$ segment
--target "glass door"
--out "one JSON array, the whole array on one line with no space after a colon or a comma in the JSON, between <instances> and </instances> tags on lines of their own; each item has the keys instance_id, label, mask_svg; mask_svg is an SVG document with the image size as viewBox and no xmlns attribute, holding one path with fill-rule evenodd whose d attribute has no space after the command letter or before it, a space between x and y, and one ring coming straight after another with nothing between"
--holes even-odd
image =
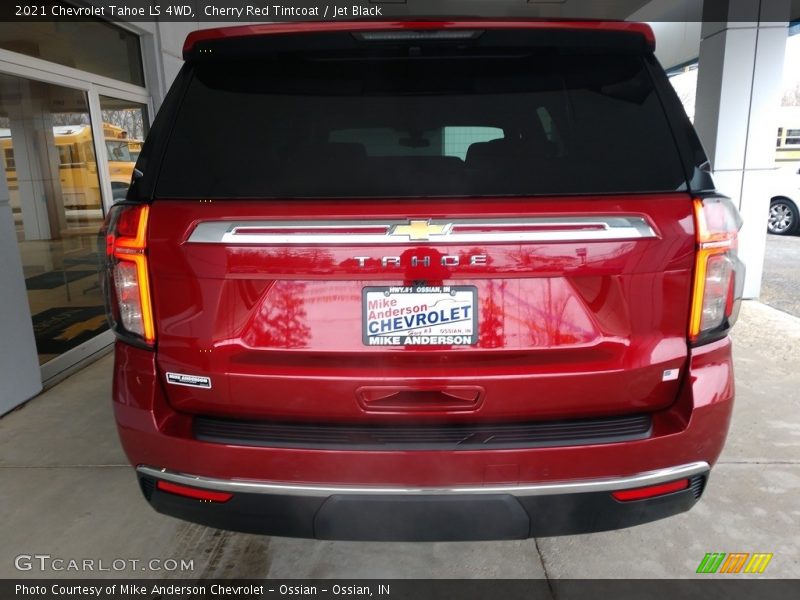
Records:
<instances>
[{"instance_id":1,"label":"glass door","mask_svg":"<svg viewBox=\"0 0 800 600\"><path fill-rule=\"evenodd\" d=\"M149 130L149 123L146 105L140 102L100 95L99 100L103 123L105 152L113 202L124 200L130 183L133 169L142 147L143 142Z\"/></svg>"},{"instance_id":2,"label":"glass door","mask_svg":"<svg viewBox=\"0 0 800 600\"><path fill-rule=\"evenodd\" d=\"M40 364L44 364L104 332L107 328L102 297L99 290L97 236L104 217L103 205L88 98L85 91L0 73L0 137L1 155L23 270Z\"/></svg>"}]
</instances>

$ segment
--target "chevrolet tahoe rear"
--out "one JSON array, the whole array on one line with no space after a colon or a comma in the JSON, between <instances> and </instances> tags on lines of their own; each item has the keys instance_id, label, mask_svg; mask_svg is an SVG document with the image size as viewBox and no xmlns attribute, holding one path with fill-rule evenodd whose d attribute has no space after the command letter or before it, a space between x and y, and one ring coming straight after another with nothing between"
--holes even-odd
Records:
<instances>
[{"instance_id":1,"label":"chevrolet tahoe rear","mask_svg":"<svg viewBox=\"0 0 800 600\"><path fill-rule=\"evenodd\" d=\"M104 286L116 341L113 401L120 437L147 500L159 512L215 527L274 535L360 540L458 540L523 538L620 528L677 514L696 504L725 441L734 395L730 329L737 315L743 271L735 252L740 219L730 201L716 193L701 145L656 59L650 27L633 23L475 20L275 24L200 31L187 37L182 68L144 144L127 199L113 208L106 220Z\"/></svg>"}]
</instances>

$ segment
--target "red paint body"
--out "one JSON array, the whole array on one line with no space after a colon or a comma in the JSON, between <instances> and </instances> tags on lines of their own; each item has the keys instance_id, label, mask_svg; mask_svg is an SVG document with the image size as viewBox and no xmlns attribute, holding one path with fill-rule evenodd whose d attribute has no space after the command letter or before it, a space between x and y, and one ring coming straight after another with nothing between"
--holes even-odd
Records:
<instances>
[{"instance_id":1,"label":"red paint body","mask_svg":"<svg viewBox=\"0 0 800 600\"><path fill-rule=\"evenodd\" d=\"M519 526L508 537L616 528L686 510L701 494L708 466L715 463L725 443L734 397L731 341L725 334L735 319L733 278L722 322L704 338L689 337L691 315L707 308L697 292L703 246L695 224L705 206L689 191L541 196L292 199L221 197L160 198L155 183L141 200L149 205L145 244L135 250L145 255L155 339L128 335L117 325L113 398L120 439L132 464L139 467L144 494L158 511L215 526L266 533L356 539L384 539L334 527L359 511L348 508L348 501L363 502L364 511L377 507L367 499L337 494L299 509L297 486L375 486L406 490L525 485L564 483L561 497L514 499L493 491L472 507L478 513L486 507ZM475 442L449 450L313 446L279 447L226 438L211 442L196 433L197 422L320 427L328 432L368 426L394 432L425 426L475 431L475 426L589 421L640 415L652 417L652 430L641 437L602 441L481 448ZM369 346L361 332L365 287L418 285L475 287L478 342L460 346ZM623 23L470 20L466 21L339 22L260 25L194 32L185 40L184 55L198 51L194 44L240 37L296 33L441 29L566 29L615 31L642 35L652 49L654 37L647 25ZM626 492L622 511L607 489L588 494L571 506L585 515L561 514L560 501L573 502L570 483L625 478L648 493ZM411 538L392 530L385 539L455 539L448 531L432 533L412 514L424 495L395 507L419 526ZM217 493L234 493L230 501L199 509L189 501L196 496L169 491L213 485ZM412 229L421 222L445 228L431 242L387 236L385 243L359 242L396 234L393 227ZM282 236L340 235L342 226L354 243L253 242ZM289 490L279 504L271 491L249 494L224 487L228 481ZM595 235L634 219L648 234ZM556 233L558 241L502 242L534 228L539 236ZM481 239L496 226L505 236L485 243L460 244L459 238ZM190 236L221 224L225 234L217 240ZM172 479L168 486L148 485L172 473L208 479ZM700 469L668 481L672 468L694 465ZM430 515L449 514L449 503L433 503ZM635 88L609 89L639 103ZM655 471L668 473L656 481L638 480ZM304 514L289 526L283 518ZM703 318L716 319L712 304ZM341 152L359 144L338 143ZM688 183L663 189L691 189ZM485 532L473 539L494 539Z\"/></svg>"},{"instance_id":2,"label":"red paint body","mask_svg":"<svg viewBox=\"0 0 800 600\"><path fill-rule=\"evenodd\" d=\"M645 23L616 21L566 20L561 21L545 20L497 20L476 18L467 20L462 19L449 21L435 19L431 20L422 19L395 21L380 21L376 20L274 23L199 30L188 35L183 46L184 58L198 42L209 40L226 39L253 36L346 31L382 31L405 30L414 31L452 29L550 29L606 31L638 33L644 37L651 49L655 51L655 37L651 27Z\"/></svg>"},{"instance_id":3,"label":"red paint body","mask_svg":"<svg viewBox=\"0 0 800 600\"><path fill-rule=\"evenodd\" d=\"M192 439L188 415L173 410L166 398L153 353L119 343L116 350L114 386L115 410L122 444L132 464L156 465L170 470L226 479L246 479L301 483L333 483L357 485L404 485L437 486L557 481L629 475L699 460L715 463L724 445L733 406L732 362L729 339L693 350L688 380L671 408L655 413L654 435L646 440L617 444L518 450L436 452L356 452L260 448L206 443Z\"/></svg>"},{"instance_id":4,"label":"red paint body","mask_svg":"<svg viewBox=\"0 0 800 600\"><path fill-rule=\"evenodd\" d=\"M694 243L688 195L602 200L438 200L436 214L431 214L429 203L404 202L402 214L394 202L222 202L202 205L195 202L155 202L152 208L149 247L159 348L157 363L162 372L200 373L213 377L212 390L170 386L170 401L176 409L196 413L309 421L423 418L412 410L395 415L371 416L358 404L356 390L363 386L480 386L487 393L480 409L451 415L425 412L424 418L476 420L584 417L664 408L674 402L680 381L661 382L663 370L683 368L687 355L685 336ZM309 219L354 217L400 219L409 217L448 218L593 214L597 212L647 215L662 238L656 240L505 245L496 244L472 247L419 243L389 247L262 247L183 243L199 220ZM422 279L447 284L470 284L478 287L479 342L475 347L398 349L364 346L361 334L361 289L366 285L398 285ZM353 256L413 255L434 257L442 255L486 254L488 265L449 267L382 266L375 259L360 267Z\"/></svg>"},{"instance_id":5,"label":"red paint body","mask_svg":"<svg viewBox=\"0 0 800 600\"><path fill-rule=\"evenodd\" d=\"M579 199L457 200L438 202L435 215L409 201L401 214L393 202L154 202L151 214L149 247L158 340L158 353L118 344L114 395L122 440L132 462L218 477L304 482L438 485L482 483L494 464L512 464L510 483L630 474L697 460L715 461L725 439L733 395L730 343L727 339L689 352L686 341L694 247L690 197L682 193L670 196ZM405 452L352 452L250 448L203 443L190 439L191 414L315 422L431 422L531 420L623 414L643 411L654 412L654 438L625 444L511 451ZM395 248L250 248L222 245L191 245L184 243L198 220L318 217L446 217L581 214L646 214L660 238L634 241L488 246L477 248L412 245ZM360 289L367 284L399 284L421 277L412 267L359 268L351 257L413 252L486 253L489 266L452 268L441 276L443 284L468 283L477 285L481 314L493 309L502 328L482 331L476 348L365 348L360 337ZM469 385L484 392L475 410L368 410L357 392L366 385L432 390ZM165 385L165 371L210 374L215 386L209 390ZM271 320L274 307L293 307L292 328L277 329L286 319ZM682 369L678 381L661 382L664 369Z\"/></svg>"}]
</instances>

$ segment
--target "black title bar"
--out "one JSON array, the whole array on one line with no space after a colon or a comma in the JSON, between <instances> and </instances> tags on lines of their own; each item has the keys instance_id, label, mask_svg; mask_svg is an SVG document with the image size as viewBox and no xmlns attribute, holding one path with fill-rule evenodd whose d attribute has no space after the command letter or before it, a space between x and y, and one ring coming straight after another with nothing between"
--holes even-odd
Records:
<instances>
[{"instance_id":1,"label":"black title bar","mask_svg":"<svg viewBox=\"0 0 800 600\"><path fill-rule=\"evenodd\" d=\"M739 3L735 0L708 0L693 2L684 10L660 10L648 7L647 0L619 3L618 7L593 0L571 0L567 2L547 0L290 0L285 2L272 0L4 0L0 5L0 22L104 19L135 22L191 22L240 24L254 22L272 22L332 20L454 17L637 20L668 22L720 21L725 22L784 22L800 19L800 0L788 0L784 2Z\"/></svg>"},{"instance_id":2,"label":"black title bar","mask_svg":"<svg viewBox=\"0 0 800 600\"><path fill-rule=\"evenodd\" d=\"M162 600L205 599L254 599L355 600L443 600L447 599L468 600L574 600L587 598L613 598L617 600L658 600L662 599L701 600L720 598L727 600L781 600L800 597L800 580L783 580L750 578L720 579L707 575L700 579L678 580L452 580L378 579L254 580L118 579L0 579L0 598L40 600L83 600L94 597L104 600L158 599Z\"/></svg>"}]
</instances>

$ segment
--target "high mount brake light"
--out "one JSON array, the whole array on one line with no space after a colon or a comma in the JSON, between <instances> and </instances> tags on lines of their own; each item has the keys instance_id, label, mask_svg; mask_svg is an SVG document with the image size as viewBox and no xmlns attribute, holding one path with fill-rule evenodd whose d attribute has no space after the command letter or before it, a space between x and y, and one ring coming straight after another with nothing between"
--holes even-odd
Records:
<instances>
[{"instance_id":1,"label":"high mount brake light","mask_svg":"<svg viewBox=\"0 0 800 600\"><path fill-rule=\"evenodd\" d=\"M452 40L465 40L476 39L484 32L480 30L469 30L455 29L451 30L443 29L439 30L420 31L406 30L359 32L351 34L359 41L372 42L403 41L429 41Z\"/></svg>"},{"instance_id":2,"label":"high mount brake light","mask_svg":"<svg viewBox=\"0 0 800 600\"><path fill-rule=\"evenodd\" d=\"M744 268L737 255L738 237L741 221L737 211L729 199L721 196L693 199L693 205L697 247L692 302L688 334L690 341L696 344L715 340L726 333L735 322L743 284Z\"/></svg>"},{"instance_id":3,"label":"high mount brake light","mask_svg":"<svg viewBox=\"0 0 800 600\"><path fill-rule=\"evenodd\" d=\"M102 233L105 239L106 249L106 258L104 287L107 308L114 331L121 339L150 347L155 344L155 331L151 299L146 248L149 205L141 204L132 205L123 204L112 207Z\"/></svg>"}]
</instances>

